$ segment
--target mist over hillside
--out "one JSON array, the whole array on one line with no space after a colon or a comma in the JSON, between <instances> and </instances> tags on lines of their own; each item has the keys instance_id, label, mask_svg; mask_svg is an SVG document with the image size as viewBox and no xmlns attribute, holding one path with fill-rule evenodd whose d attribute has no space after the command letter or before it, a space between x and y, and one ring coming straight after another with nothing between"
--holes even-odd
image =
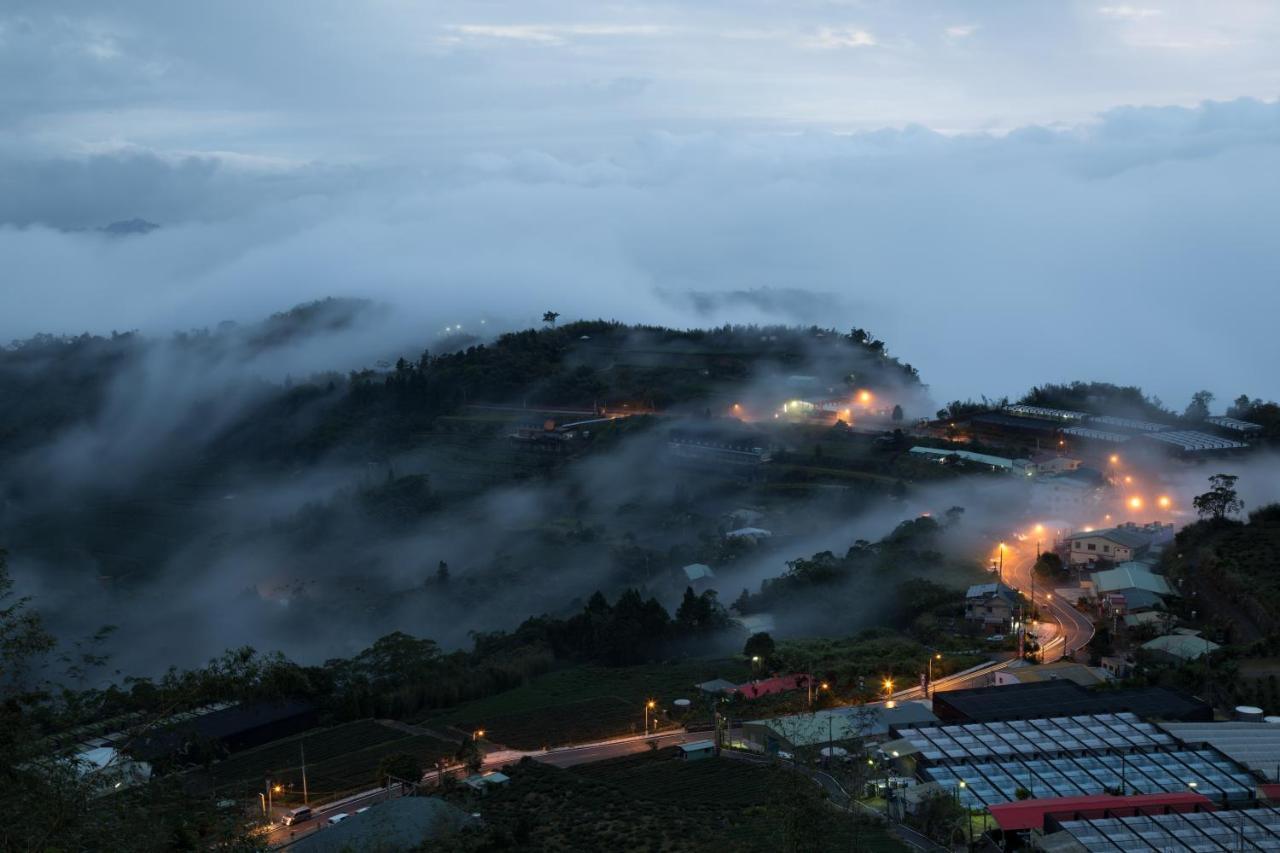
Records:
<instances>
[{"instance_id":1,"label":"mist over hillside","mask_svg":"<svg viewBox=\"0 0 1280 853\"><path fill-rule=\"evenodd\" d=\"M682 468L666 452L671 422L749 429L740 419L804 384L846 394L868 386L921 416L935 407L915 373L866 332L756 326L682 331L583 321L482 338L432 335L433 349L395 349L385 338L387 311L372 303L328 299L257 322L152 339L135 333L21 340L0 354L0 399L6 411L0 453L5 465L0 534L20 582L65 636L86 636L103 622L121 626L112 641L113 663L121 672L153 672L175 663L197 663L228 647L246 644L312 661L354 652L393 629L463 645L471 631L511 627L530 614L570 612L594 592L637 587L674 604L683 590L679 566L725 558L726 515L745 505L770 504L780 543L743 550L743 586L780 571L810 539L876 537L899 521L890 511L856 534L849 527L885 484L862 495L842 491L782 501L762 496L760 487ZM588 450L550 458L513 445L512 430L523 423L593 419L592 410L631 416L599 422ZM337 359L373 353L379 358L335 371Z\"/></svg>"}]
</instances>

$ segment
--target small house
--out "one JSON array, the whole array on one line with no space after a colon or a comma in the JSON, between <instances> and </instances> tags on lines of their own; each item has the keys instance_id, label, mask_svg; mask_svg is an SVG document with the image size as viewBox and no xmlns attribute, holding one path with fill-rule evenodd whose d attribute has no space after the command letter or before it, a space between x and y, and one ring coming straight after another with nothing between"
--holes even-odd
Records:
<instances>
[{"instance_id":1,"label":"small house","mask_svg":"<svg viewBox=\"0 0 1280 853\"><path fill-rule=\"evenodd\" d=\"M715 753L715 743L711 740L701 740L693 742L679 745L679 754L680 758L687 761L698 760L706 758L713 757Z\"/></svg>"}]
</instances>

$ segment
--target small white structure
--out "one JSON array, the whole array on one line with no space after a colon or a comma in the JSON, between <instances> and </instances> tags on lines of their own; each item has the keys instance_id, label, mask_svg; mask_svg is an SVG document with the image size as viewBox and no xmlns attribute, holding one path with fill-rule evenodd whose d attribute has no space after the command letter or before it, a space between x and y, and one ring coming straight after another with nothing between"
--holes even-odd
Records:
<instances>
[{"instance_id":1,"label":"small white structure","mask_svg":"<svg viewBox=\"0 0 1280 853\"><path fill-rule=\"evenodd\" d=\"M694 581L714 579L715 575L710 566L700 563L695 563L683 566L683 571L688 581L692 582Z\"/></svg>"},{"instance_id":2,"label":"small white structure","mask_svg":"<svg viewBox=\"0 0 1280 853\"><path fill-rule=\"evenodd\" d=\"M680 757L685 760L697 760L714 756L715 750L715 743L711 740L702 740L679 745Z\"/></svg>"},{"instance_id":3,"label":"small white structure","mask_svg":"<svg viewBox=\"0 0 1280 853\"><path fill-rule=\"evenodd\" d=\"M464 784L472 788L473 790L482 791L492 786L497 786L509 784L510 779L507 775L497 771L487 771L477 774L471 775L464 780Z\"/></svg>"},{"instance_id":4,"label":"small white structure","mask_svg":"<svg viewBox=\"0 0 1280 853\"><path fill-rule=\"evenodd\" d=\"M745 527L734 530L725 533L726 538L745 538L755 542L771 537L772 535L771 531L762 528L754 527Z\"/></svg>"}]
</instances>

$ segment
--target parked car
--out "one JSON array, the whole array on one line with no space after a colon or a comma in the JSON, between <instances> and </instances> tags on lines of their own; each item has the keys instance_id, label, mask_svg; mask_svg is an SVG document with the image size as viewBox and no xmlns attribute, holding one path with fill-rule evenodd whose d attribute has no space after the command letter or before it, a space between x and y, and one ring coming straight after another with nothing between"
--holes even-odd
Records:
<instances>
[{"instance_id":1,"label":"parked car","mask_svg":"<svg viewBox=\"0 0 1280 853\"><path fill-rule=\"evenodd\" d=\"M349 817L350 815L346 813L338 813L328 818L328 825L336 825Z\"/></svg>"}]
</instances>

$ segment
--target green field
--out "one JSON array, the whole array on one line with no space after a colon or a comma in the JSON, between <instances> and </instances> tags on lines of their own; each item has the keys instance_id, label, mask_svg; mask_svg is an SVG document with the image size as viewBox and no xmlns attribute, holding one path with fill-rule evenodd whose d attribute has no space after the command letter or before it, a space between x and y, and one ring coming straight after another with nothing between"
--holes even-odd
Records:
<instances>
[{"instance_id":1,"label":"green field","mask_svg":"<svg viewBox=\"0 0 1280 853\"><path fill-rule=\"evenodd\" d=\"M643 710L614 697L599 697L592 699L498 716L479 718L468 718L456 724L465 730L484 729L488 740L511 748L531 750L606 739L614 736L640 733L643 727Z\"/></svg>"},{"instance_id":2,"label":"green field","mask_svg":"<svg viewBox=\"0 0 1280 853\"><path fill-rule=\"evenodd\" d=\"M453 755L457 745L426 736L415 736L370 720L365 720L309 732L236 754L211 766L206 774L215 788L229 797L262 790L268 779L285 789L278 796L283 803L301 798L302 790L302 754L305 747L309 793L315 796L324 796L377 785L377 767L385 755L404 752L416 755L427 765L444 755Z\"/></svg>"},{"instance_id":3,"label":"green field","mask_svg":"<svg viewBox=\"0 0 1280 853\"><path fill-rule=\"evenodd\" d=\"M771 785L770 774L767 769L749 761L720 758L686 761L680 759L675 750L663 750L658 753L628 756L574 767L574 773L608 784L620 787L633 796L658 802L695 803L715 803L740 806L758 805L768 800Z\"/></svg>"},{"instance_id":4,"label":"green field","mask_svg":"<svg viewBox=\"0 0 1280 853\"><path fill-rule=\"evenodd\" d=\"M750 678L749 665L738 659L711 659L615 668L595 666L574 667L541 675L523 686L458 706L432 718L433 722L469 730L483 727L491 741L516 748L531 749L639 732L643 727L645 702L650 698L658 702L659 719L683 723L672 707L672 700L686 698L694 701L692 716L703 716L701 702L694 684L720 677L739 682Z\"/></svg>"},{"instance_id":5,"label":"green field","mask_svg":"<svg viewBox=\"0 0 1280 853\"><path fill-rule=\"evenodd\" d=\"M820 853L852 850L900 853L906 849L877 827L855 823L851 817L825 803L816 785L773 767L726 759L708 759L687 763L674 757L673 749L565 770L527 760L509 768L510 784L478 798L458 788L444 794L465 809L483 811L484 823L472 838L449 839L436 850L651 851L658 853L710 853L714 851L764 852L795 848ZM782 790L791 790L791 805L780 805ZM804 821L793 820L792 807L804 811Z\"/></svg>"}]
</instances>

